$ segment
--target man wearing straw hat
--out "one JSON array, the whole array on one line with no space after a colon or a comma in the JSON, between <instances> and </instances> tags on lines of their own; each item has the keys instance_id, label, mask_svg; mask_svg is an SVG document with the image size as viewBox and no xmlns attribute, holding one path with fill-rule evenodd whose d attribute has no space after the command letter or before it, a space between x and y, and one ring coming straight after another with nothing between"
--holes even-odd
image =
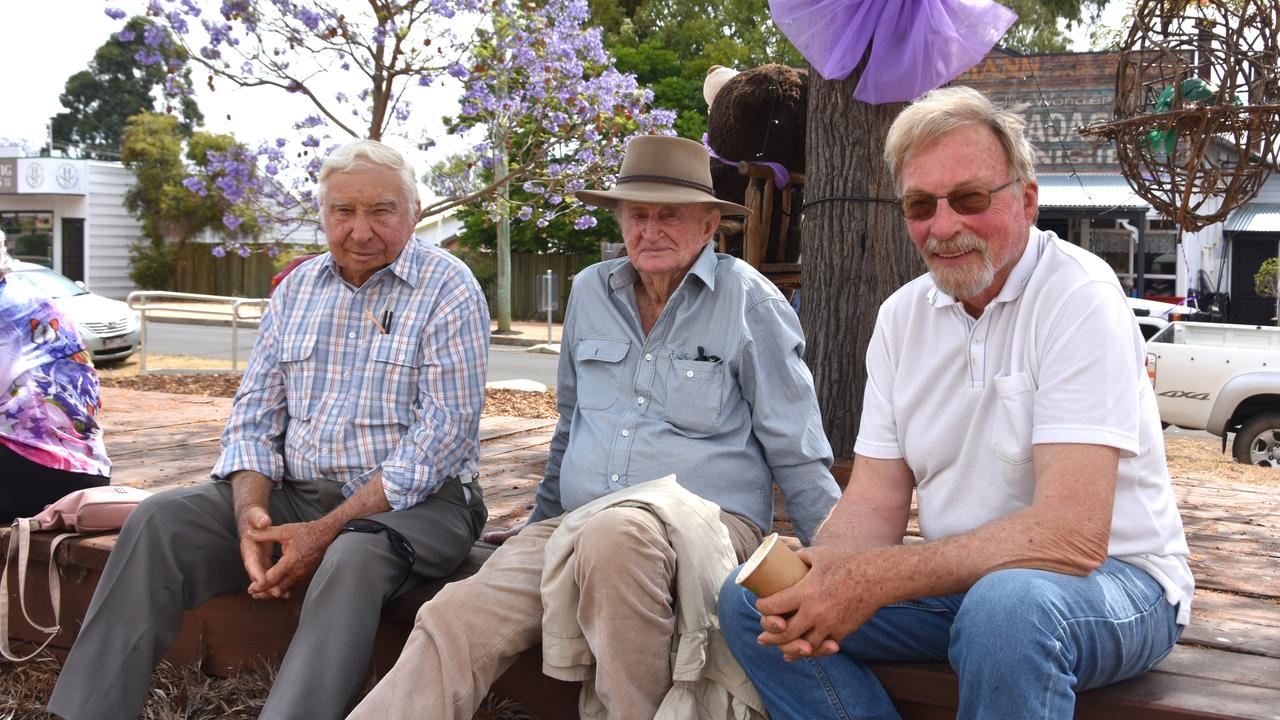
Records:
<instances>
[{"instance_id":1,"label":"man wearing straw hat","mask_svg":"<svg viewBox=\"0 0 1280 720\"><path fill-rule=\"evenodd\" d=\"M544 614L564 608L543 608L544 552L558 527L571 525L576 509L671 473L682 488L719 506L717 519L738 562L748 556L772 522L774 482L781 487L797 531L807 542L838 496L811 376L803 361L803 336L794 312L776 288L743 261L714 253L710 243L722 213L743 214L743 206L717 200L712 193L708 154L701 144L676 137L640 136L629 142L615 188L577 193L582 202L616 211L628 255L587 268L576 277L564 329L557 388L560 417L533 512L525 525L491 537L504 544L473 578L448 586L421 608L400 660L351 717L385 719L389 717L471 718L489 687L521 652L543 641L545 662ZM578 590L577 618L595 664L590 684L602 713L613 719L653 718L672 684L673 586L677 562L672 539L652 514L636 507L614 507L600 512L579 529L574 549Z\"/></svg>"}]
</instances>

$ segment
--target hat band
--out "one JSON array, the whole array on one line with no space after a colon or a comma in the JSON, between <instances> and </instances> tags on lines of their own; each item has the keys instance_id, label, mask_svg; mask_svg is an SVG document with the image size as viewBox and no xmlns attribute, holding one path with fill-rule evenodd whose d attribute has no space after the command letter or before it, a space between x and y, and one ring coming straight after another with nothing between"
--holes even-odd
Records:
<instances>
[{"instance_id":1,"label":"hat band","mask_svg":"<svg viewBox=\"0 0 1280 720\"><path fill-rule=\"evenodd\" d=\"M715 195L712 186L702 184L695 181L670 176L643 174L633 174L617 178L616 184L620 185L627 182L650 181L683 186L700 190L710 195Z\"/></svg>"}]
</instances>

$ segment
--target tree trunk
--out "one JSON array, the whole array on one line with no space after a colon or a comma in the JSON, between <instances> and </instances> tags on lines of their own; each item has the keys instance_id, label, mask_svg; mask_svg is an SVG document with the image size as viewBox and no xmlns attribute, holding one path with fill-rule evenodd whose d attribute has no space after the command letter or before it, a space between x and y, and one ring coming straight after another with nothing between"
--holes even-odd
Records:
<instances>
[{"instance_id":1,"label":"tree trunk","mask_svg":"<svg viewBox=\"0 0 1280 720\"><path fill-rule=\"evenodd\" d=\"M804 212L803 286L800 316L807 335L806 361L813 372L825 429L837 458L851 458L860 416L866 376L865 357L880 303L902 285L925 270L905 231L904 221L895 205L851 200L836 200L815 205ZM889 126L904 105L870 105L851 98L861 70L842 81L826 81L811 69L806 140L806 204L834 196L894 197L896 193L882 151Z\"/></svg>"},{"instance_id":2,"label":"tree trunk","mask_svg":"<svg viewBox=\"0 0 1280 720\"><path fill-rule=\"evenodd\" d=\"M509 184L502 184L498 191L500 197L498 205L501 213L497 226L496 269L496 295L497 333L503 334L511 332L511 225L509 204L505 202L508 196ZM501 181L509 171L504 136L495 144L497 159L495 166L495 179Z\"/></svg>"}]
</instances>

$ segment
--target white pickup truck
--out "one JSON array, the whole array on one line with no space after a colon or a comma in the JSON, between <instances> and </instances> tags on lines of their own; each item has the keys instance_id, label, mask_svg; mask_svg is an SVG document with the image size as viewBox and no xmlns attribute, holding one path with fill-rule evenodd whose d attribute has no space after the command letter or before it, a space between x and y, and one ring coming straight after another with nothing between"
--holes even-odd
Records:
<instances>
[{"instance_id":1,"label":"white pickup truck","mask_svg":"<svg viewBox=\"0 0 1280 720\"><path fill-rule=\"evenodd\" d=\"M1174 321L1147 342L1147 370L1155 390L1161 418L1164 423L1190 429L1202 429L1222 438L1225 451L1228 432L1236 434L1231 448L1237 462L1280 468L1280 328L1255 326Z\"/></svg>"}]
</instances>

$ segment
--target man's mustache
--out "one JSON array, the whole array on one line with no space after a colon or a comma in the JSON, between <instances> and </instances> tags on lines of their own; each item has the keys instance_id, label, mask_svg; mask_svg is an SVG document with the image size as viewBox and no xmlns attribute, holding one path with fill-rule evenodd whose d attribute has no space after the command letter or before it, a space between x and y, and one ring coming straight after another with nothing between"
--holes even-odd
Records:
<instances>
[{"instance_id":1,"label":"man's mustache","mask_svg":"<svg viewBox=\"0 0 1280 720\"><path fill-rule=\"evenodd\" d=\"M935 236L928 237L923 247L927 254L952 256L971 251L978 251L985 254L987 247L985 242L974 234L958 234L945 241Z\"/></svg>"}]
</instances>

